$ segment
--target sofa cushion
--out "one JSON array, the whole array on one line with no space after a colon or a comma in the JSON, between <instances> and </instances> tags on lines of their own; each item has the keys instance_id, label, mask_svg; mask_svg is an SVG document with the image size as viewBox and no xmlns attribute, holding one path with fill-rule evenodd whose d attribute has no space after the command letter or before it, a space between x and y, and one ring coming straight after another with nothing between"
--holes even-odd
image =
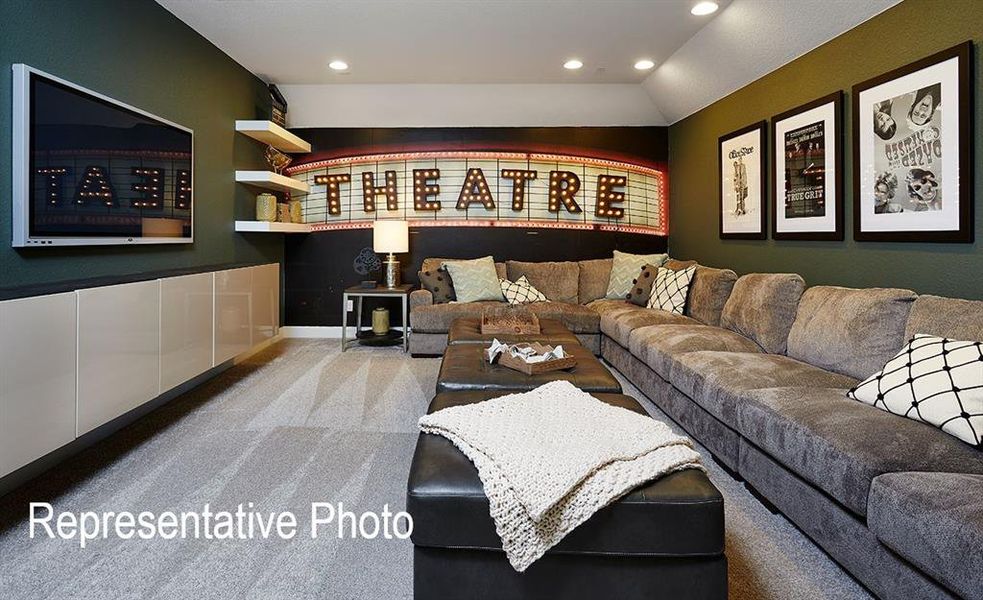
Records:
<instances>
[{"instance_id":1,"label":"sofa cushion","mask_svg":"<svg viewBox=\"0 0 983 600\"><path fill-rule=\"evenodd\" d=\"M469 259L449 258L435 258L432 257L423 259L420 270L440 270L444 262L451 261L467 260ZM496 262L495 265L496 271L498 278L507 278L506 266L505 263L500 263Z\"/></svg>"},{"instance_id":2,"label":"sofa cushion","mask_svg":"<svg viewBox=\"0 0 983 600\"><path fill-rule=\"evenodd\" d=\"M587 304L588 307L602 315L608 313L615 313L638 309L639 307L627 302L626 300L606 299L598 299Z\"/></svg>"},{"instance_id":3,"label":"sofa cushion","mask_svg":"<svg viewBox=\"0 0 983 600\"><path fill-rule=\"evenodd\" d=\"M579 261L579 277L578 294L579 302L585 304L605 297L611 271L613 259L599 259Z\"/></svg>"},{"instance_id":4,"label":"sofa cushion","mask_svg":"<svg viewBox=\"0 0 983 600\"><path fill-rule=\"evenodd\" d=\"M904 346L904 332L909 313L916 296L913 291L902 289L885 289L881 288L857 289L829 286L814 286L805 291L799 303L797 313L788 337L787 355L820 367L857 378L865 378L878 370Z\"/></svg>"},{"instance_id":5,"label":"sofa cushion","mask_svg":"<svg viewBox=\"0 0 983 600\"><path fill-rule=\"evenodd\" d=\"M954 473L903 472L880 475L873 480L868 501L868 525L879 540L933 578L965 598L983 599L983 517L983 476Z\"/></svg>"},{"instance_id":6,"label":"sofa cushion","mask_svg":"<svg viewBox=\"0 0 983 600\"><path fill-rule=\"evenodd\" d=\"M629 337L632 331L640 327L665 324L684 324L688 323L695 324L694 320L686 316L656 309L647 309L630 304L626 304L628 310L617 311L610 310L602 314L600 320L600 331L627 349L629 345Z\"/></svg>"},{"instance_id":7,"label":"sofa cushion","mask_svg":"<svg viewBox=\"0 0 983 600\"><path fill-rule=\"evenodd\" d=\"M918 420L931 424L983 451L983 342L958 341L926 335L918 334L879 371L871 375L848 393L849 397L902 417Z\"/></svg>"},{"instance_id":8,"label":"sofa cushion","mask_svg":"<svg viewBox=\"0 0 983 600\"><path fill-rule=\"evenodd\" d=\"M756 341L767 353L785 354L788 334L796 314L797 307L805 287L805 283L801 276L794 274L772 274L756 273L742 276L735 282L732 292L725 304L721 316L721 326L737 332Z\"/></svg>"},{"instance_id":9,"label":"sofa cushion","mask_svg":"<svg viewBox=\"0 0 983 600\"><path fill-rule=\"evenodd\" d=\"M484 301L480 302L460 303L455 302L449 303L419 306L415 307L410 314L410 326L414 332L437 333L446 333L449 329L452 322L459 317L480 317L485 309L504 306L499 302Z\"/></svg>"},{"instance_id":10,"label":"sofa cushion","mask_svg":"<svg viewBox=\"0 0 983 600\"><path fill-rule=\"evenodd\" d=\"M698 262L694 260L681 260L670 258L668 258L662 266L664 266L672 270L681 270L687 268L691 266L698 266Z\"/></svg>"},{"instance_id":11,"label":"sofa cushion","mask_svg":"<svg viewBox=\"0 0 983 600\"><path fill-rule=\"evenodd\" d=\"M750 442L825 492L853 512L862 516L867 513L868 494L872 480L883 473L914 470L983 473L983 453L926 424L904 419L847 398L843 387L818 385L807 387L777 387L766 389L750 390L743 395L738 406L738 431Z\"/></svg>"},{"instance_id":12,"label":"sofa cushion","mask_svg":"<svg viewBox=\"0 0 983 600\"><path fill-rule=\"evenodd\" d=\"M738 278L736 273L729 269L719 269L698 265L689 289L689 296L684 314L690 316L707 325L716 326L720 325L721 314Z\"/></svg>"},{"instance_id":13,"label":"sofa cushion","mask_svg":"<svg viewBox=\"0 0 983 600\"><path fill-rule=\"evenodd\" d=\"M645 265L632 281L631 287L626 297L627 301L638 306L647 307L652 294L652 289L657 279L660 267L652 265Z\"/></svg>"},{"instance_id":14,"label":"sofa cushion","mask_svg":"<svg viewBox=\"0 0 983 600\"><path fill-rule=\"evenodd\" d=\"M983 301L964 300L928 295L921 295L915 301L906 325L905 339L909 339L918 333L959 340L983 341Z\"/></svg>"},{"instance_id":15,"label":"sofa cushion","mask_svg":"<svg viewBox=\"0 0 983 600\"><path fill-rule=\"evenodd\" d=\"M455 300L456 298L450 274L446 271L442 270L420 270L418 275L422 288L432 294L432 303L437 304L447 303Z\"/></svg>"},{"instance_id":16,"label":"sofa cushion","mask_svg":"<svg viewBox=\"0 0 983 600\"><path fill-rule=\"evenodd\" d=\"M727 329L700 324L669 324L637 328L630 333L628 347L632 354L646 364L656 373L668 380L670 376L671 365L675 358L682 354L697 351L716 351L761 353L762 349L753 341Z\"/></svg>"},{"instance_id":17,"label":"sofa cushion","mask_svg":"<svg viewBox=\"0 0 983 600\"><path fill-rule=\"evenodd\" d=\"M594 310L583 305L549 301L551 302L539 302L524 306L524 308L534 313L541 319L554 319L560 321L573 333L586 333L595 334L599 332L600 315Z\"/></svg>"},{"instance_id":18,"label":"sofa cushion","mask_svg":"<svg viewBox=\"0 0 983 600\"><path fill-rule=\"evenodd\" d=\"M579 302L578 292L580 268L577 262L532 262L506 261L508 279L515 282L524 275L530 283L552 301L576 304Z\"/></svg>"},{"instance_id":19,"label":"sofa cushion","mask_svg":"<svg viewBox=\"0 0 983 600\"><path fill-rule=\"evenodd\" d=\"M455 261L446 261L443 266L451 276L455 290L456 301L461 302L492 301L505 301L492 257L488 256L479 259Z\"/></svg>"},{"instance_id":20,"label":"sofa cushion","mask_svg":"<svg viewBox=\"0 0 983 600\"><path fill-rule=\"evenodd\" d=\"M658 269L657 276L647 303L647 308L654 308L682 315L686 307L691 281L696 270L695 266L683 270L675 271L662 267Z\"/></svg>"},{"instance_id":21,"label":"sofa cushion","mask_svg":"<svg viewBox=\"0 0 983 600\"><path fill-rule=\"evenodd\" d=\"M665 254L655 254L639 255L626 253L615 250L613 254L613 259L610 277L605 297L611 299L626 298L632 281L646 264L661 266L669 257Z\"/></svg>"},{"instance_id":22,"label":"sofa cushion","mask_svg":"<svg viewBox=\"0 0 983 600\"><path fill-rule=\"evenodd\" d=\"M856 383L856 379L830 372L785 356L762 353L707 351L698 351L675 355L670 366L669 379L673 385L727 425L736 428L738 400L743 392L756 389L789 386L829 387L848 388Z\"/></svg>"}]
</instances>

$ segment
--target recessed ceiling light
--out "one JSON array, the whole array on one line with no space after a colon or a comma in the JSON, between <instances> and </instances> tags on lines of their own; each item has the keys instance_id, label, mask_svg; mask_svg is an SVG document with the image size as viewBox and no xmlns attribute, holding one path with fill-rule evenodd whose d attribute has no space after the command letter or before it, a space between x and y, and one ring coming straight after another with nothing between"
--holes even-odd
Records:
<instances>
[{"instance_id":1,"label":"recessed ceiling light","mask_svg":"<svg viewBox=\"0 0 983 600\"><path fill-rule=\"evenodd\" d=\"M718 10L718 6L716 2L708 1L701 1L694 5L691 10L691 14L698 16L703 16L711 14Z\"/></svg>"},{"instance_id":2,"label":"recessed ceiling light","mask_svg":"<svg viewBox=\"0 0 983 600\"><path fill-rule=\"evenodd\" d=\"M583 67L582 61L575 59L571 59L566 61L563 65L565 69L571 70L575 70L579 69Z\"/></svg>"},{"instance_id":3,"label":"recessed ceiling light","mask_svg":"<svg viewBox=\"0 0 983 600\"><path fill-rule=\"evenodd\" d=\"M634 64L634 68L638 70L647 70L653 68L656 64L651 60L647 59L643 59L638 61Z\"/></svg>"},{"instance_id":4,"label":"recessed ceiling light","mask_svg":"<svg viewBox=\"0 0 983 600\"><path fill-rule=\"evenodd\" d=\"M345 62L341 60L333 60L328 65L332 70L339 71L344 71L348 69L349 65Z\"/></svg>"}]
</instances>

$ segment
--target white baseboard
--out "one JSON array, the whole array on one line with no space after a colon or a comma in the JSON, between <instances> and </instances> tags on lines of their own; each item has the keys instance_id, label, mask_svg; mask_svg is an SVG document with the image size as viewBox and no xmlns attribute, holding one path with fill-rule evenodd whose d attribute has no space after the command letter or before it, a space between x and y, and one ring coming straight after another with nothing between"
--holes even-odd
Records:
<instances>
[{"instance_id":1,"label":"white baseboard","mask_svg":"<svg viewBox=\"0 0 983 600\"><path fill-rule=\"evenodd\" d=\"M282 326L279 330L280 335L284 338L317 338L340 339L342 334L342 326ZM349 327L349 333L354 335L355 327Z\"/></svg>"}]
</instances>

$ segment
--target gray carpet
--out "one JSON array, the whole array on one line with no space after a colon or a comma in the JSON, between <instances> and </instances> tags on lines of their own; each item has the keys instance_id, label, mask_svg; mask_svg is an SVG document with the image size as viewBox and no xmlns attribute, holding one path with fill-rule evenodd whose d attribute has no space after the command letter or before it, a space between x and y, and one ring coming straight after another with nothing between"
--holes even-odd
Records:
<instances>
[{"instance_id":1,"label":"gray carpet","mask_svg":"<svg viewBox=\"0 0 983 600\"><path fill-rule=\"evenodd\" d=\"M122 598L391 599L412 597L412 553L408 540L338 540L333 533L312 541L305 530L292 540L96 540L83 550L73 541L28 538L28 502L51 502L56 510L131 511L199 510L207 502L216 510L230 510L240 503L253 502L257 510L290 510L306 518L311 501L343 502L347 510L380 512L385 503L394 511L404 508L406 476L416 436L416 422L433 393L439 359L411 359L396 349L357 349L341 354L334 340L289 340L280 343L179 398L0 500L0 598ZM870 597L847 574L781 516L773 515L712 461L707 461L711 478L725 496L730 597L737 600L801 598L838 599ZM641 400L654 416L665 419L653 405ZM623 381L629 394L644 397Z\"/></svg>"}]
</instances>

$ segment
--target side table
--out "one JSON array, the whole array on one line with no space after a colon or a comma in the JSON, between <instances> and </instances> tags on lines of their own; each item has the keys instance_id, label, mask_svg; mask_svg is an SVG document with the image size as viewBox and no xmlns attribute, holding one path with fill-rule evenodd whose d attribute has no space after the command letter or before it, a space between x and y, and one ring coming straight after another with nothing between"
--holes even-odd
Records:
<instances>
[{"instance_id":1,"label":"side table","mask_svg":"<svg viewBox=\"0 0 983 600\"><path fill-rule=\"evenodd\" d=\"M362 314L363 298L368 297L400 297L402 301L402 338L404 353L408 351L408 339L410 334L408 328L408 297L414 286L410 284L404 284L393 288L388 288L384 286L377 286L373 288L367 288L359 286L353 286L344 290L343 297L343 313L341 347L342 352L346 351L349 341L347 336L348 318L348 303L350 299L355 299L356 325L356 343L362 330Z\"/></svg>"}]
</instances>

